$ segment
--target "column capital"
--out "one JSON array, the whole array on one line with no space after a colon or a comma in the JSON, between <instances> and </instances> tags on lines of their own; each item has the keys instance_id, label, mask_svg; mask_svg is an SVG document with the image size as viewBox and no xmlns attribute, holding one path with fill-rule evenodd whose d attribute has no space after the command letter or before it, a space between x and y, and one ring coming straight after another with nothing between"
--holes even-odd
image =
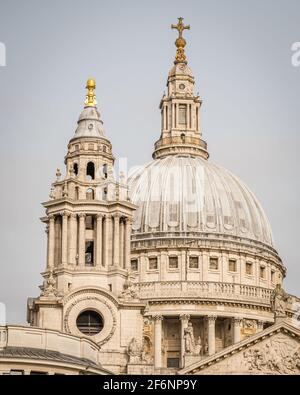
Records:
<instances>
[{"instance_id":1,"label":"column capital","mask_svg":"<svg viewBox=\"0 0 300 395\"><path fill-rule=\"evenodd\" d=\"M49 221L54 221L55 219L55 215L53 214L49 214L48 217Z\"/></svg>"},{"instance_id":2,"label":"column capital","mask_svg":"<svg viewBox=\"0 0 300 395\"><path fill-rule=\"evenodd\" d=\"M209 322L207 323L215 323L215 322L217 318L217 316L215 315L208 315L204 318Z\"/></svg>"},{"instance_id":3,"label":"column capital","mask_svg":"<svg viewBox=\"0 0 300 395\"><path fill-rule=\"evenodd\" d=\"M70 218L72 219L76 219L77 218L77 214L75 213L70 213Z\"/></svg>"},{"instance_id":4,"label":"column capital","mask_svg":"<svg viewBox=\"0 0 300 395\"><path fill-rule=\"evenodd\" d=\"M157 315L152 315L151 318L155 321L153 322L158 322L163 321L163 316L159 314L155 314Z\"/></svg>"},{"instance_id":5,"label":"column capital","mask_svg":"<svg viewBox=\"0 0 300 395\"><path fill-rule=\"evenodd\" d=\"M103 218L104 218L104 214L103 213L100 213L96 214L97 221L98 220L99 220Z\"/></svg>"},{"instance_id":6,"label":"column capital","mask_svg":"<svg viewBox=\"0 0 300 395\"><path fill-rule=\"evenodd\" d=\"M182 313L184 314L181 314L179 315L179 319L182 321L189 321L190 319L190 315L188 314Z\"/></svg>"},{"instance_id":7,"label":"column capital","mask_svg":"<svg viewBox=\"0 0 300 395\"><path fill-rule=\"evenodd\" d=\"M257 325L258 329L263 329L264 323L265 322L261 320L257 320Z\"/></svg>"},{"instance_id":8,"label":"column capital","mask_svg":"<svg viewBox=\"0 0 300 395\"><path fill-rule=\"evenodd\" d=\"M86 214L84 213L80 213L78 214L79 218L85 218L86 216Z\"/></svg>"},{"instance_id":9,"label":"column capital","mask_svg":"<svg viewBox=\"0 0 300 395\"><path fill-rule=\"evenodd\" d=\"M67 217L71 214L69 212L64 210L65 211L61 211L59 214L60 216L65 217Z\"/></svg>"},{"instance_id":10,"label":"column capital","mask_svg":"<svg viewBox=\"0 0 300 395\"><path fill-rule=\"evenodd\" d=\"M114 213L110 216L115 219L119 219L121 216L121 214L119 213Z\"/></svg>"},{"instance_id":11,"label":"column capital","mask_svg":"<svg viewBox=\"0 0 300 395\"><path fill-rule=\"evenodd\" d=\"M241 325L242 321L243 323L243 318L241 317L232 317L232 320L235 325Z\"/></svg>"}]
</instances>

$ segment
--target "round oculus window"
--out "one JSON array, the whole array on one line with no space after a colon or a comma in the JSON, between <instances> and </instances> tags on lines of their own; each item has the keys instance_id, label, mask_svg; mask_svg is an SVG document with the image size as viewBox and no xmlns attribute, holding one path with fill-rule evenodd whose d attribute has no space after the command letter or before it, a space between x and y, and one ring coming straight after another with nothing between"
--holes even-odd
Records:
<instances>
[{"instance_id":1,"label":"round oculus window","mask_svg":"<svg viewBox=\"0 0 300 395\"><path fill-rule=\"evenodd\" d=\"M76 321L77 328L78 328L80 332L86 335L91 336L98 334L102 330L104 325L103 323L103 319L101 315L95 311L91 310L86 310L79 314Z\"/></svg>"},{"instance_id":2,"label":"round oculus window","mask_svg":"<svg viewBox=\"0 0 300 395\"><path fill-rule=\"evenodd\" d=\"M185 89L185 85L183 84L179 84L179 88L180 90L184 90Z\"/></svg>"}]
</instances>

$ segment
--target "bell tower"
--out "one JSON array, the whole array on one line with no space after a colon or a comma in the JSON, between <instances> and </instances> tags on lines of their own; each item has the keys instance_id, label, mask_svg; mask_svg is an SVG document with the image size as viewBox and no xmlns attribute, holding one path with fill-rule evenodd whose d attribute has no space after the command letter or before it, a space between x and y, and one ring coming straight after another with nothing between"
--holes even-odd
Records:
<instances>
[{"instance_id":1,"label":"bell tower","mask_svg":"<svg viewBox=\"0 0 300 395\"><path fill-rule=\"evenodd\" d=\"M194 85L195 81L191 69L188 67L185 52L186 41L183 36L184 30L189 30L191 26L183 24L183 18L178 18L178 23L170 27L178 31L178 37L175 42L177 50L173 66L169 73L167 83L167 95L164 94L160 103L161 117L161 134L160 138L155 144L155 150L153 154L154 159L169 155L181 153L200 156L206 159L208 158L207 146L206 142L201 139L202 134L199 120L200 116L200 108L202 103L198 95L194 95Z\"/></svg>"},{"instance_id":2,"label":"bell tower","mask_svg":"<svg viewBox=\"0 0 300 395\"><path fill-rule=\"evenodd\" d=\"M46 270L42 274L44 278L40 297L29 300L28 320L33 325L60 330L64 330L63 323L64 319L61 302L71 293L77 290L90 287L99 288L117 298L121 295L128 280L128 273L130 269L130 242L132 218L135 207L129 200L128 189L124 175L120 174L117 181L113 170L114 158L112 151L112 145L105 135L102 121L97 106L95 95L96 82L92 79L88 79L86 86L87 92L84 108L79 117L78 124L74 135L69 142L65 162L66 167L64 176L57 168L56 179L52 184L49 201L42 203L46 210L46 216L41 220L46 224L47 240L47 257ZM52 318L56 315L57 319Z\"/></svg>"}]
</instances>

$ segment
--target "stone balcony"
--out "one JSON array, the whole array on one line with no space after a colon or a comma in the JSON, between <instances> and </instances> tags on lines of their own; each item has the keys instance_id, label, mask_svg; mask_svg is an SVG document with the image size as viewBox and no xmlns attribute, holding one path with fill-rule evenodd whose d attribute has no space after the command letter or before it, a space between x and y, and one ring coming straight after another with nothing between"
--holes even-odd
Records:
<instances>
[{"instance_id":1,"label":"stone balcony","mask_svg":"<svg viewBox=\"0 0 300 395\"><path fill-rule=\"evenodd\" d=\"M156 282L140 282L136 284L136 289L141 300L165 300L184 299L191 298L197 300L239 302L261 305L267 308L271 307L270 301L273 290L268 288L243 284L202 281L158 281ZM300 327L300 299L292 295L289 295L287 306L287 315L297 320Z\"/></svg>"},{"instance_id":2,"label":"stone balcony","mask_svg":"<svg viewBox=\"0 0 300 395\"><path fill-rule=\"evenodd\" d=\"M191 298L196 299L219 300L254 302L261 304L270 305L271 289L264 288L256 286L239 284L214 282L184 281L169 281L165 282L141 282L136 285L141 299L149 299L154 300L158 299Z\"/></svg>"}]
</instances>

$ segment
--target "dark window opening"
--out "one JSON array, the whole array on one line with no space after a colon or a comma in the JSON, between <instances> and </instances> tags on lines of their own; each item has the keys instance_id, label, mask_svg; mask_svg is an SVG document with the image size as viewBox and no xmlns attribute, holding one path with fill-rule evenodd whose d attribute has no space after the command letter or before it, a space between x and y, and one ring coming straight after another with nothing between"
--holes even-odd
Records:
<instances>
[{"instance_id":1,"label":"dark window opening","mask_svg":"<svg viewBox=\"0 0 300 395\"><path fill-rule=\"evenodd\" d=\"M94 217L91 215L87 215L86 218L86 229L91 230L93 230L94 226Z\"/></svg>"},{"instance_id":2,"label":"dark window opening","mask_svg":"<svg viewBox=\"0 0 300 395\"><path fill-rule=\"evenodd\" d=\"M107 178L108 176L107 168L107 164L104 164L103 167L103 172L104 178Z\"/></svg>"},{"instance_id":3,"label":"dark window opening","mask_svg":"<svg viewBox=\"0 0 300 395\"><path fill-rule=\"evenodd\" d=\"M103 200L107 200L107 188L104 188L103 191Z\"/></svg>"},{"instance_id":4,"label":"dark window opening","mask_svg":"<svg viewBox=\"0 0 300 395\"><path fill-rule=\"evenodd\" d=\"M136 271L138 271L138 260L136 259L132 259L131 262L131 270Z\"/></svg>"},{"instance_id":5,"label":"dark window opening","mask_svg":"<svg viewBox=\"0 0 300 395\"><path fill-rule=\"evenodd\" d=\"M154 270L158 269L158 261L156 257L151 257L153 258L149 258L149 268L150 270Z\"/></svg>"},{"instance_id":6,"label":"dark window opening","mask_svg":"<svg viewBox=\"0 0 300 395\"><path fill-rule=\"evenodd\" d=\"M178 267L178 257L169 257L169 268L172 269L177 269Z\"/></svg>"},{"instance_id":7,"label":"dark window opening","mask_svg":"<svg viewBox=\"0 0 300 395\"><path fill-rule=\"evenodd\" d=\"M189 259L189 268L194 269L198 269L199 267L199 261L198 257L194 256L190 256Z\"/></svg>"},{"instance_id":8,"label":"dark window opening","mask_svg":"<svg viewBox=\"0 0 300 395\"><path fill-rule=\"evenodd\" d=\"M93 162L88 162L86 172L86 174L89 178L93 180L95 177L95 167Z\"/></svg>"},{"instance_id":9,"label":"dark window opening","mask_svg":"<svg viewBox=\"0 0 300 395\"><path fill-rule=\"evenodd\" d=\"M179 358L167 358L167 367L170 368L179 368Z\"/></svg>"},{"instance_id":10,"label":"dark window opening","mask_svg":"<svg viewBox=\"0 0 300 395\"><path fill-rule=\"evenodd\" d=\"M86 242L85 255L85 265L88 266L93 266L94 264L94 242L92 241L88 241Z\"/></svg>"},{"instance_id":11,"label":"dark window opening","mask_svg":"<svg viewBox=\"0 0 300 395\"><path fill-rule=\"evenodd\" d=\"M96 312L91 310L89 310L82 312L77 318L76 323L77 327L83 334L91 336L99 333L103 328L103 320L101 316L101 315Z\"/></svg>"},{"instance_id":12,"label":"dark window opening","mask_svg":"<svg viewBox=\"0 0 300 395\"><path fill-rule=\"evenodd\" d=\"M78 165L79 164L75 163L73 165L73 170L75 175L78 175Z\"/></svg>"}]
</instances>

